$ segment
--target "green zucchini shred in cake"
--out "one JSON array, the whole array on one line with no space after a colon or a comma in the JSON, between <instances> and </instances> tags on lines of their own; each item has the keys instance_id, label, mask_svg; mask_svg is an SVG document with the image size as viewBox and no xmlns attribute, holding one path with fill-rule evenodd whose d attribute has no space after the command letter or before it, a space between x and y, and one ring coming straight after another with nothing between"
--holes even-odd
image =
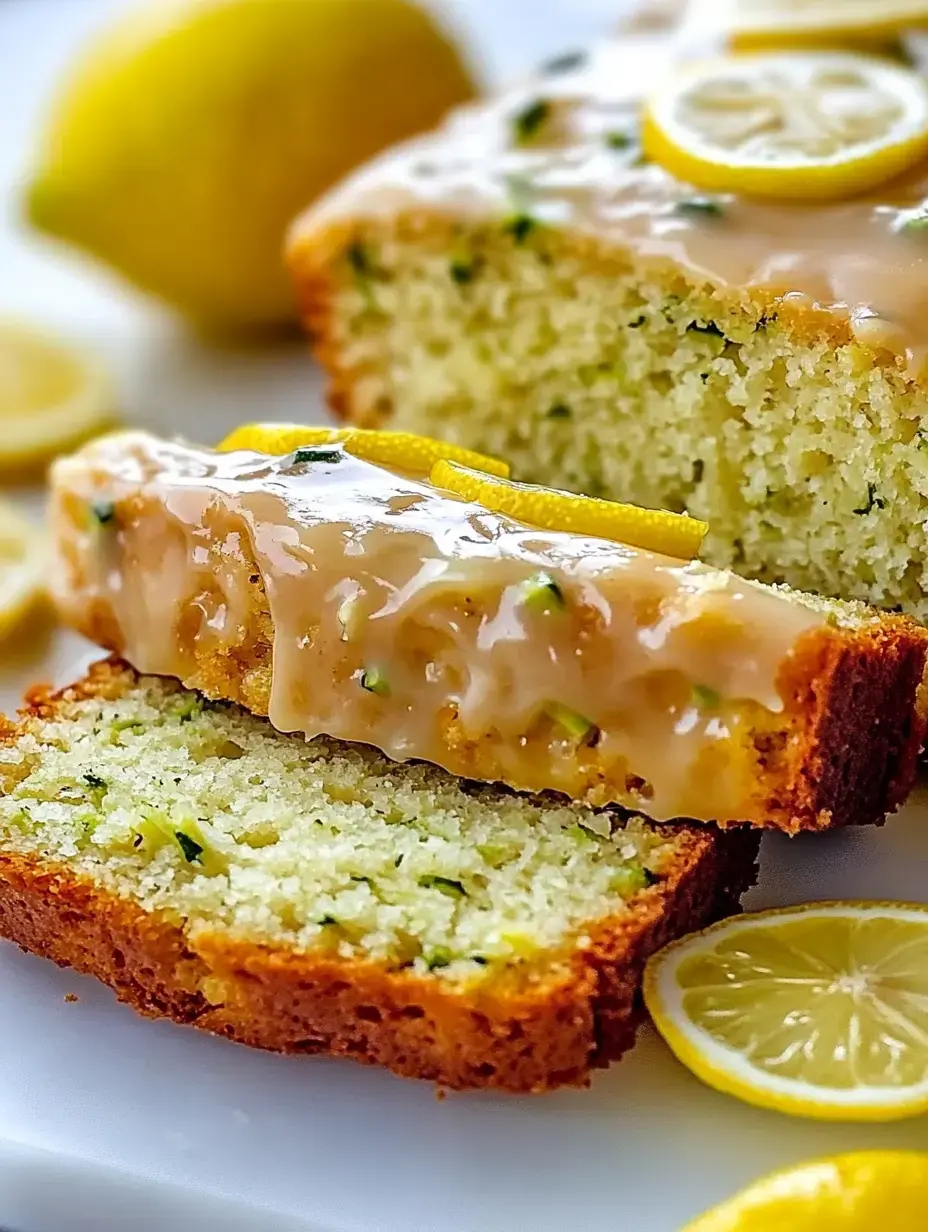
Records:
<instances>
[{"instance_id":1,"label":"green zucchini shred in cake","mask_svg":"<svg viewBox=\"0 0 928 1232\"><path fill-rule=\"evenodd\" d=\"M8 784L0 802L0 843L7 850L40 854L151 910L183 914L192 929L223 926L242 939L301 948L325 947L343 958L364 956L452 979L471 979L493 966L572 944L585 922L623 910L623 902L651 883L675 848L672 830L664 837L642 822L556 802L545 803L491 787L468 785L424 764L396 766L366 747L280 735L264 721L150 678L115 700L86 698L30 736L0 750L0 779Z\"/></svg>"},{"instance_id":2,"label":"green zucchini shred in cake","mask_svg":"<svg viewBox=\"0 0 928 1232\"><path fill-rule=\"evenodd\" d=\"M822 204L700 192L642 157L639 139L641 100L671 74L679 47L667 30L622 35L450 119L441 130L364 168L294 225L288 253L318 357L329 374L332 407L351 421L436 436L508 459L516 479L692 514L710 524L702 558L751 577L928 617L928 296L924 289L926 174L924 164L870 196ZM359 245L366 255L363 291L345 254Z\"/></svg>"}]
</instances>

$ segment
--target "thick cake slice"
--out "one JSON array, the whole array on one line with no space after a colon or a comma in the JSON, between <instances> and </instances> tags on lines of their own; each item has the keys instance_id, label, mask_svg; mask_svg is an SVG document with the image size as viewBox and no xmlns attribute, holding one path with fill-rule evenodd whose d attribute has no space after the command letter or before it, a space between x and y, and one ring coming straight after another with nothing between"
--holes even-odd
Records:
<instances>
[{"instance_id":1,"label":"thick cake slice","mask_svg":"<svg viewBox=\"0 0 928 1232\"><path fill-rule=\"evenodd\" d=\"M341 1055L451 1087L534 1091L587 1082L591 1070L617 1059L633 1043L641 972L647 955L679 934L737 908L739 896L753 881L757 839L752 834L651 826L642 821L460 782L427 765L397 767L368 748L280 735L265 721L111 662L60 694L36 692L18 724L7 724L0 742L0 933L24 948L98 977L146 1016L167 1016L267 1050Z\"/></svg>"},{"instance_id":2,"label":"thick cake slice","mask_svg":"<svg viewBox=\"0 0 928 1232\"><path fill-rule=\"evenodd\" d=\"M660 820L679 818L775 826L790 832L880 820L908 794L926 721L921 693L928 634L913 622L749 583L696 562L674 560L603 539L541 529L474 504L416 475L389 470L351 455L342 444L299 448L283 457L248 451L218 453L128 432L99 441L56 465L52 478L59 606L74 626L144 671L169 676L268 716L279 730L369 742L399 760L425 758L459 774L531 791L554 789L596 805L617 802Z\"/></svg>"},{"instance_id":3,"label":"thick cake slice","mask_svg":"<svg viewBox=\"0 0 928 1232\"><path fill-rule=\"evenodd\" d=\"M653 506L686 510L710 523L705 559L748 576L928 616L928 451L925 361L928 354L928 286L924 278L928 181L924 163L870 196L822 204L699 192L641 156L641 100L672 75L669 58L682 52L672 35L626 35L587 52L565 56L498 100L457 113L440 131L375 162L296 223L288 252L319 359L329 372L331 405L351 421L433 434L510 459L517 478Z\"/></svg>"}]
</instances>

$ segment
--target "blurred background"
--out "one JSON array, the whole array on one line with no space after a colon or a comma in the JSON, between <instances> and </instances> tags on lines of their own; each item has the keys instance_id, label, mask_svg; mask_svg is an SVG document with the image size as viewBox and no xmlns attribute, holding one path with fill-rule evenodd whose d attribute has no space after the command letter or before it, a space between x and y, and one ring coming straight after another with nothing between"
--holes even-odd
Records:
<instances>
[{"instance_id":1,"label":"blurred background","mask_svg":"<svg viewBox=\"0 0 928 1232\"><path fill-rule=\"evenodd\" d=\"M51 458L112 418L213 443L243 420L323 420L320 384L295 321L246 319L265 287L229 292L221 308L239 319L235 330L169 300L198 300L217 252L223 261L268 223L260 197L247 196L259 160L299 177L307 161L282 144L281 133L308 127L334 162L397 103L377 87L386 47L397 45L398 0L147 0L140 8L135 0L0 0L0 711L14 712L27 685L73 677L98 651L36 615L47 570L37 526L44 502L43 469ZM155 1027L161 1051L153 1062L103 990L81 985L82 1055L75 1059L60 1042L72 1038L75 1021L66 1002L76 978L63 972L49 994L49 977L4 946L5 1080L0 1086L0 1220L13 1232L162 1232L169 1227L274 1232L306 1227L302 1219L273 1215L269 1205L300 1209L304 1166L302 1137L286 1128L305 1113L305 1098L275 1061L200 1042L195 1070L187 1064L187 1035ZM449 91L487 90L606 30L625 7L623 0L437 0L422 5L434 23L405 67L404 125L433 122L438 99L422 99L433 56L451 56ZM327 1105L325 1133L339 1142L364 1140L357 1112L389 1096L423 1140L450 1132L430 1091L332 1069L315 1074L314 1097ZM308 21L301 31L273 20L258 39L233 16L198 32L198 9L290 11L286 21ZM168 66L150 53L154 28L169 11L177 33ZM316 4L356 15L333 40L313 27ZM345 87L342 61L367 66L338 101L312 88L329 73ZM346 1204L344 1179L325 1177L319 1203ZM471 1152L476 1106L453 1131ZM172 294L155 299L140 287L171 274ZM312 194L291 182L290 217ZM404 1209L390 1177L380 1201ZM348 1081L348 1099L328 1101L328 1090ZM233 1203L208 1192L220 1185L237 1196ZM334 164L320 157L322 182ZM260 75L286 61L287 72ZM256 1172L255 1143L265 1150Z\"/></svg>"},{"instance_id":2,"label":"blurred background","mask_svg":"<svg viewBox=\"0 0 928 1232\"><path fill-rule=\"evenodd\" d=\"M119 128L123 106L109 102L83 121L93 136L79 135L80 118L72 119L99 84L92 79L62 106L63 83L72 81L75 61L136 3L131 0L0 0L0 303L0 317L35 324L101 360L114 379L119 412L134 421L211 440L244 418L318 418L322 412L305 346L296 336L272 342L246 329L236 340L205 343L201 334L82 251L49 236L25 220L26 198L41 166L59 156L78 165L66 172L73 182L93 159L82 155L81 144L92 141L102 160L108 127ZM545 58L605 30L626 5L619 0L425 0L482 89L513 78ZM160 108L171 105L176 86L155 79L137 84L128 79L121 84L127 115L142 146ZM114 200L101 176L101 184L77 186L114 233L120 230L118 215L144 212L135 200ZM80 235L83 245L108 250L120 243L98 225L96 233ZM45 229L79 233L81 220L66 216L40 220ZM153 215L170 240L169 200L162 191ZM374 43L387 36L359 18L357 38ZM376 92L370 82L356 83L362 105L375 106ZM209 47L191 53L202 58L199 73L210 74ZM173 153L181 176L187 154L181 141ZM366 0L340 0L345 8L366 12ZM147 221L139 220L137 242L144 245ZM177 7L176 0L156 0L154 8ZM183 239L177 234L178 262L184 259ZM3 351L0 347L0 403L2 407ZM91 75L107 77L106 63ZM416 72L410 73L410 91L416 91ZM223 123L220 106L211 123ZM333 117L320 115L320 123L330 126ZM142 202L152 195L139 186ZM363 106L350 119L357 125Z\"/></svg>"}]
</instances>

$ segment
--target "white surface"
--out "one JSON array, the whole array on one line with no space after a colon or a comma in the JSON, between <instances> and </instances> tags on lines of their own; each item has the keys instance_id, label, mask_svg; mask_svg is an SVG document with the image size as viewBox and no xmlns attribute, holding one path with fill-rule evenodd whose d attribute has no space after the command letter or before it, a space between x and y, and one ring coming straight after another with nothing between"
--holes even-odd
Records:
<instances>
[{"instance_id":1,"label":"white surface","mask_svg":"<svg viewBox=\"0 0 928 1232\"><path fill-rule=\"evenodd\" d=\"M94 983L0 944L0 1222L19 1232L297 1232L675 1232L682 1222L769 1168L820 1153L866 1146L928 1147L928 1120L883 1127L838 1127L793 1121L739 1105L700 1086L647 1030L633 1056L596 1080L592 1090L534 1099L453 1096L440 1103L430 1088L345 1063L266 1056L167 1024L139 1020ZM114 4L107 0L0 0L0 308L40 319L96 347L118 372L128 414L154 426L211 440L242 418L319 415L315 378L301 346L244 354L206 350L100 273L23 235L13 223L13 187L26 162L38 105L78 40ZM928 898L928 801L923 800L884 829L811 840L767 839L763 883L750 902L762 905L836 896ZM473 15L499 69L524 64L590 32L609 0L456 0L455 7ZM12 707L26 683L68 675L81 651L77 639L38 637L0 670L0 702Z\"/></svg>"},{"instance_id":2,"label":"white surface","mask_svg":"<svg viewBox=\"0 0 928 1232\"><path fill-rule=\"evenodd\" d=\"M20 1232L65 1232L218 1228L393 1232L674 1232L686 1219L771 1167L820 1153L870 1146L928 1147L928 1122L923 1118L886 1127L839 1127L796 1121L745 1107L703 1087L674 1061L648 1029L629 1058L595 1080L592 1090L534 1098L453 1095L440 1102L429 1087L337 1061L267 1056L168 1024L138 1020L99 985L3 946L0 950L0 1137L50 1152L28 1172L17 1171L0 1150L0 1216ZM825 838L766 841L764 885L751 897L754 905L836 896L925 898L928 812L924 801L883 829ZM203 1222L197 1206L205 1191L282 1214L245 1223ZM136 1190L92 1169L73 1169L74 1155L137 1175L142 1215L131 1215ZM191 1206L185 1210L182 1190L163 1193L154 1180L189 1189Z\"/></svg>"}]
</instances>

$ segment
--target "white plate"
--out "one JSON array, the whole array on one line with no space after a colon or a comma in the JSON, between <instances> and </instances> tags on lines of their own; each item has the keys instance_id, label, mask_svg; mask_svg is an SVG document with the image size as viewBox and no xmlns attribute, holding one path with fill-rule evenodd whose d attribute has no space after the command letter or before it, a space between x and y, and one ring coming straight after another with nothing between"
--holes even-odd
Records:
<instances>
[{"instance_id":1,"label":"white plate","mask_svg":"<svg viewBox=\"0 0 928 1232\"><path fill-rule=\"evenodd\" d=\"M871 1146L928 1147L928 1119L888 1126L844 1127L807 1123L752 1109L706 1089L677 1064L648 1028L630 1058L595 1079L592 1089L529 1099L486 1095L436 1097L431 1087L344 1062L265 1055L182 1027L139 1019L99 985L0 943L0 1224L22 1232L159 1232L187 1228L287 1232L668 1232L765 1170L820 1153ZM789 840L775 835L764 840L762 883L748 901L755 907L833 897L902 898L925 902L928 894L928 799L921 797L884 828ZM79 640L60 636L50 659L82 669ZM3 679L9 704L14 677L30 671L24 665Z\"/></svg>"},{"instance_id":2,"label":"white plate","mask_svg":"<svg viewBox=\"0 0 928 1232\"><path fill-rule=\"evenodd\" d=\"M870 1146L928 1147L928 1119L881 1127L839 1127L795 1121L748 1108L703 1087L677 1064L648 1029L630 1058L595 1080L592 1090L532 1099L455 1095L439 1102L431 1088L347 1063L263 1055L181 1027L139 1019L102 987L0 943L0 1226L18 1232L421 1232L668 1232L766 1170L819 1153ZM0 309L37 317L96 347L112 364L134 419L210 441L244 418L320 415L305 354L299 347L273 355L209 353L97 272L28 239L11 224L14 210L0 199ZM836 896L928 898L928 801L924 797L884 829L791 842L775 836L765 842L763 883L749 900L754 907ZM116 0L0 0L0 193L8 192L28 159L36 113L80 38ZM481 12L496 60L537 56L579 40L617 0L533 0L531 22L520 19L527 0L448 0ZM0 706L14 707L24 686L39 678L76 676L82 649L77 639L62 637L22 649L16 665L0 659Z\"/></svg>"}]
</instances>

